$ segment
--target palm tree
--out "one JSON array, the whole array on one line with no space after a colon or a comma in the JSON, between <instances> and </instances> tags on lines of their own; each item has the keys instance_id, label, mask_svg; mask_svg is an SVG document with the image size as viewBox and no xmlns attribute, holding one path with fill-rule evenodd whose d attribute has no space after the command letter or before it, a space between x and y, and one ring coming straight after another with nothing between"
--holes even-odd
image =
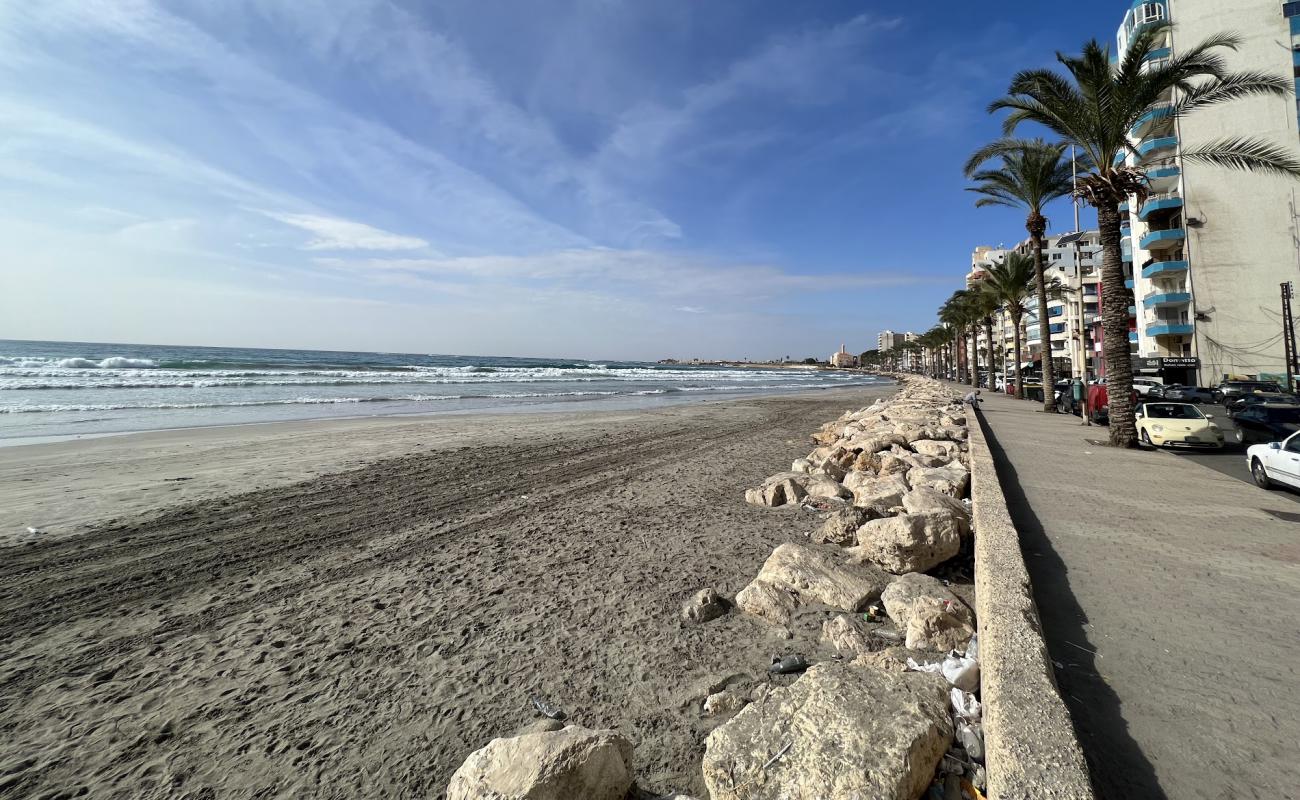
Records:
<instances>
[{"instance_id":1,"label":"palm tree","mask_svg":"<svg viewBox=\"0 0 1300 800\"><path fill-rule=\"evenodd\" d=\"M967 290L958 290L943 304L938 313L939 319L953 330L954 356L954 363L956 367L955 381L960 383L965 381L960 355L965 343L965 335L971 322L971 313Z\"/></svg>"},{"instance_id":2,"label":"palm tree","mask_svg":"<svg viewBox=\"0 0 1300 800\"><path fill-rule=\"evenodd\" d=\"M1003 206L1027 210L1026 225L1032 246L1037 289L1041 339L1044 343L1043 373L1044 391L1044 412L1055 412L1053 365L1051 361L1050 336L1047 332L1047 283L1044 272L1043 253L1048 222L1042 211L1050 202L1070 195L1074 187L1074 172L1071 160L1065 157L1066 144L1050 144L1041 139L1028 140L1002 139L976 152L966 164L966 175L978 184L967 190L981 195L975 207ZM994 157L1001 159L1001 166L993 169L979 169Z\"/></svg>"},{"instance_id":3,"label":"palm tree","mask_svg":"<svg viewBox=\"0 0 1300 800\"><path fill-rule=\"evenodd\" d=\"M1251 96L1291 96L1295 88L1293 78L1251 71L1230 73L1221 52L1237 48L1239 37L1225 34L1213 36L1158 63L1151 58L1168 26L1164 23L1140 30L1119 62L1111 65L1109 48L1092 39L1078 56L1056 55L1069 77L1049 69L1023 70L1011 82L1007 96L991 103L989 112L1011 111L1004 121L1004 135L1011 136L1022 122L1036 122L1082 150L1091 171L1078 177L1077 195L1097 209L1102 248L1102 313L1112 446L1129 447L1136 445L1126 294L1120 290L1125 280L1122 256L1119 205L1133 196L1138 204L1147 197L1148 180L1144 168L1127 164L1125 156L1138 153L1128 137L1140 118L1163 100L1172 97L1169 116L1176 121L1203 108ZM1249 137L1219 139L1180 154L1185 159L1228 168L1300 176L1300 163L1292 148Z\"/></svg>"},{"instance_id":4,"label":"palm tree","mask_svg":"<svg viewBox=\"0 0 1300 800\"><path fill-rule=\"evenodd\" d=\"M1011 252L1001 261L990 266L980 284L980 291L990 298L1006 311L1012 322L1016 375L1014 397L1023 398L1022 371L1022 320L1034 292L1036 272L1032 258L1019 252Z\"/></svg>"},{"instance_id":5,"label":"palm tree","mask_svg":"<svg viewBox=\"0 0 1300 800\"><path fill-rule=\"evenodd\" d=\"M992 329L995 315L999 307L999 301L977 284L976 290L970 293L970 307L975 319L976 341L978 337L979 326L982 325L987 343L987 349L985 355L985 365L988 371L989 379L989 384L986 388L992 389L994 372L993 357L994 343ZM974 351L978 353L978 341ZM975 367L978 375L978 360Z\"/></svg>"}]
</instances>

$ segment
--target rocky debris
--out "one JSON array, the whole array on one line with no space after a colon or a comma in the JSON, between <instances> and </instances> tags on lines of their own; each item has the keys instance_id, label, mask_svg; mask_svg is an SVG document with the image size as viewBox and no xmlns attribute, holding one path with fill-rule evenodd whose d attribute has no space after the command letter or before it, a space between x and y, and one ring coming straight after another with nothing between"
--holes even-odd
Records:
<instances>
[{"instance_id":1,"label":"rocky debris","mask_svg":"<svg viewBox=\"0 0 1300 800\"><path fill-rule=\"evenodd\" d=\"M777 507L797 502L808 494L802 485L808 475L792 472L779 474L769 477L760 488L747 490L745 497L746 502L755 505L770 507Z\"/></svg>"},{"instance_id":2,"label":"rocky debris","mask_svg":"<svg viewBox=\"0 0 1300 800\"><path fill-rule=\"evenodd\" d=\"M470 755L452 777L446 792L447 800L570 800L581 797L590 800L623 800L632 785L632 745L614 731L588 729L572 725L557 731L540 732L493 740L486 746Z\"/></svg>"},{"instance_id":3,"label":"rocky debris","mask_svg":"<svg viewBox=\"0 0 1300 800\"><path fill-rule=\"evenodd\" d=\"M737 604L742 610L784 625L796 606L815 603L847 611L860 611L877 598L889 580L887 575L872 566L848 563L835 550L796 543L786 543L776 548L766 561L754 580L737 595Z\"/></svg>"},{"instance_id":4,"label":"rocky debris","mask_svg":"<svg viewBox=\"0 0 1300 800\"><path fill-rule=\"evenodd\" d=\"M852 493L832 477L822 474L812 474L793 471L770 476L759 488L747 490L745 498L748 503L761 506L777 507L798 502L806 497L823 498L852 498Z\"/></svg>"},{"instance_id":5,"label":"rocky debris","mask_svg":"<svg viewBox=\"0 0 1300 800\"><path fill-rule=\"evenodd\" d=\"M885 800L916 800L929 784L953 737L947 682L934 676L913 672L895 672L863 665L825 664L815 666L790 686L773 689L764 699L750 704L708 736L703 764L705 783L713 800L857 800L862 797Z\"/></svg>"},{"instance_id":6,"label":"rocky debris","mask_svg":"<svg viewBox=\"0 0 1300 800\"><path fill-rule=\"evenodd\" d=\"M839 614L823 622L821 633L822 639L832 646L841 657L849 659L881 649L884 643L876 644L865 627L849 615Z\"/></svg>"},{"instance_id":7,"label":"rocky debris","mask_svg":"<svg viewBox=\"0 0 1300 800\"><path fill-rule=\"evenodd\" d=\"M849 550L854 560L861 563L870 563L897 575L928 570L955 556L960 551L962 520L950 511L935 511L919 514L905 514L888 518L868 521L858 531L858 545Z\"/></svg>"},{"instance_id":8,"label":"rocky debris","mask_svg":"<svg viewBox=\"0 0 1300 800\"><path fill-rule=\"evenodd\" d=\"M909 648L941 651L964 650L975 632L974 615L971 609L937 579L924 574L912 573L900 577L889 585L882 594L882 601L889 616L899 628L905 632L905 645Z\"/></svg>"},{"instance_id":9,"label":"rocky debris","mask_svg":"<svg viewBox=\"0 0 1300 800\"><path fill-rule=\"evenodd\" d=\"M878 515L874 509L866 509L853 506L848 506L831 513L821 528L811 536L814 543L850 546L856 544L856 535L859 527Z\"/></svg>"},{"instance_id":10,"label":"rocky debris","mask_svg":"<svg viewBox=\"0 0 1300 800\"><path fill-rule=\"evenodd\" d=\"M747 697L732 689L725 689L708 696L703 705L703 712L705 716L716 717L728 717L734 715L749 702Z\"/></svg>"},{"instance_id":11,"label":"rocky debris","mask_svg":"<svg viewBox=\"0 0 1300 800\"><path fill-rule=\"evenodd\" d=\"M684 622L700 624L716 619L726 614L730 604L712 588L705 588L697 592L682 606L681 617Z\"/></svg>"}]
</instances>

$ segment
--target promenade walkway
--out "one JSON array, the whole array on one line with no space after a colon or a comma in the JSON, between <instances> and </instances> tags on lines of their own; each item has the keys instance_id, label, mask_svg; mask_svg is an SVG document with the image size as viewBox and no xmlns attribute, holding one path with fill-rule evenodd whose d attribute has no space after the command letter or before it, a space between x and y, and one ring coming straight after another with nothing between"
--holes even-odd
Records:
<instances>
[{"instance_id":1,"label":"promenade walkway","mask_svg":"<svg viewBox=\"0 0 1300 800\"><path fill-rule=\"evenodd\" d=\"M1088 759L1099 798L1110 800L1300 798L1300 516L1298 503L1164 452L1116 450L1087 441L1107 439L1105 427L1082 427L1076 417L1042 414L1040 405L985 392L982 411L1010 510L1019 530L1058 681Z\"/></svg>"}]
</instances>

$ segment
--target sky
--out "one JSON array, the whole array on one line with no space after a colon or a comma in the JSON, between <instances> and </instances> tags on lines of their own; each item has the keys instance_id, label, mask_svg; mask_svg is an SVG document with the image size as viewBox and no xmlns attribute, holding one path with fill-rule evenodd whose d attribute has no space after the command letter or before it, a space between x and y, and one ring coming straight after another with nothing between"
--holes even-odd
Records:
<instances>
[{"instance_id":1,"label":"sky","mask_svg":"<svg viewBox=\"0 0 1300 800\"><path fill-rule=\"evenodd\" d=\"M974 207L960 168L969 153L998 134L998 122L984 111L1018 69L1049 65L1056 50L1076 51L1088 37L1110 42L1126 4L867 0L293 0L0 0L0 338L624 359L824 357L844 343L853 353L873 347L878 330L927 330L938 305L963 282L973 246L1022 240L1023 214ZM1054 232L1074 228L1066 202L1050 211Z\"/></svg>"}]
</instances>

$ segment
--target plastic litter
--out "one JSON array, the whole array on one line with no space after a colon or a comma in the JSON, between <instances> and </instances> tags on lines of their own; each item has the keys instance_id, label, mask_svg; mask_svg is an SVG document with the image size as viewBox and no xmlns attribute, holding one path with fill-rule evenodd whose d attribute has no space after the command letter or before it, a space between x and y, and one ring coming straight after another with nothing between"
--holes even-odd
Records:
<instances>
[{"instance_id":1,"label":"plastic litter","mask_svg":"<svg viewBox=\"0 0 1300 800\"><path fill-rule=\"evenodd\" d=\"M802 656L796 655L788 655L783 657L773 656L771 664L768 669L769 673L776 674L790 674L802 672L808 669L810 665Z\"/></svg>"},{"instance_id":2,"label":"plastic litter","mask_svg":"<svg viewBox=\"0 0 1300 800\"><path fill-rule=\"evenodd\" d=\"M972 694L955 687L950 690L950 697L953 709L959 719L973 723L981 722L982 708L979 700Z\"/></svg>"},{"instance_id":3,"label":"plastic litter","mask_svg":"<svg viewBox=\"0 0 1300 800\"><path fill-rule=\"evenodd\" d=\"M984 757L982 726L978 723L967 723L963 721L958 723L956 733L956 739L965 749L968 756L974 760L983 761Z\"/></svg>"},{"instance_id":4,"label":"plastic litter","mask_svg":"<svg viewBox=\"0 0 1300 800\"><path fill-rule=\"evenodd\" d=\"M884 640L895 642L903 641L903 636L896 631L884 629L877 629L870 631L871 635Z\"/></svg>"},{"instance_id":5,"label":"plastic litter","mask_svg":"<svg viewBox=\"0 0 1300 800\"><path fill-rule=\"evenodd\" d=\"M978 689L979 683L979 666L976 660L959 654L955 650L941 662L929 664L919 664L913 658L908 659L907 664L910 670L939 674L946 678L950 684L965 691L972 692Z\"/></svg>"},{"instance_id":6,"label":"plastic litter","mask_svg":"<svg viewBox=\"0 0 1300 800\"><path fill-rule=\"evenodd\" d=\"M550 704L533 694L530 699L533 706L540 714L548 718L559 721L566 719L567 715L557 707Z\"/></svg>"},{"instance_id":7,"label":"plastic litter","mask_svg":"<svg viewBox=\"0 0 1300 800\"><path fill-rule=\"evenodd\" d=\"M971 659L978 661L979 657L979 653L978 634L974 634L967 645L966 652L966 656Z\"/></svg>"},{"instance_id":8,"label":"plastic litter","mask_svg":"<svg viewBox=\"0 0 1300 800\"><path fill-rule=\"evenodd\" d=\"M36 527L28 526L26 529L27 533L31 535L39 535L44 533L44 531Z\"/></svg>"}]
</instances>

